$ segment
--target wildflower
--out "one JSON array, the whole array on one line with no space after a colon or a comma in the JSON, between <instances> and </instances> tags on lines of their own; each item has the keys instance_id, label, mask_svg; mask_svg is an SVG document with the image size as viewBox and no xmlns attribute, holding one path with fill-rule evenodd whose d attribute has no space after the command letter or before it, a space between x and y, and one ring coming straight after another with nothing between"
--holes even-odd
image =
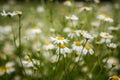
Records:
<instances>
[{"instance_id":1,"label":"wildflower","mask_svg":"<svg viewBox=\"0 0 120 80\"><path fill-rule=\"evenodd\" d=\"M1 76L5 74L5 68L0 67L0 76Z\"/></svg>"},{"instance_id":2,"label":"wildflower","mask_svg":"<svg viewBox=\"0 0 120 80\"><path fill-rule=\"evenodd\" d=\"M80 35L79 31L75 30L72 29L68 35L68 37L73 38L77 36L81 36Z\"/></svg>"},{"instance_id":3,"label":"wildflower","mask_svg":"<svg viewBox=\"0 0 120 80\"><path fill-rule=\"evenodd\" d=\"M64 17L68 20L78 20L78 17L76 15L72 15L70 16L66 16Z\"/></svg>"},{"instance_id":4,"label":"wildflower","mask_svg":"<svg viewBox=\"0 0 120 80\"><path fill-rule=\"evenodd\" d=\"M4 9L1 14L3 16L7 16L8 15Z\"/></svg>"},{"instance_id":5,"label":"wildflower","mask_svg":"<svg viewBox=\"0 0 120 80\"><path fill-rule=\"evenodd\" d=\"M42 33L41 32L41 31L39 27L38 26L34 26L31 30L31 33L36 34Z\"/></svg>"},{"instance_id":6,"label":"wildflower","mask_svg":"<svg viewBox=\"0 0 120 80\"><path fill-rule=\"evenodd\" d=\"M100 42L102 43L107 42L105 43L110 43L112 38L114 37L108 33L104 32L101 32L100 35L102 38Z\"/></svg>"},{"instance_id":7,"label":"wildflower","mask_svg":"<svg viewBox=\"0 0 120 80\"><path fill-rule=\"evenodd\" d=\"M39 13L44 12L44 8L42 6L38 6L37 9L38 14Z\"/></svg>"},{"instance_id":8,"label":"wildflower","mask_svg":"<svg viewBox=\"0 0 120 80\"><path fill-rule=\"evenodd\" d=\"M16 12L18 16L22 16L22 11L16 11Z\"/></svg>"},{"instance_id":9,"label":"wildflower","mask_svg":"<svg viewBox=\"0 0 120 80\"><path fill-rule=\"evenodd\" d=\"M57 44L61 44L68 43L68 40L63 38L64 37L57 37L55 38L51 37L51 41L52 41Z\"/></svg>"},{"instance_id":10,"label":"wildflower","mask_svg":"<svg viewBox=\"0 0 120 80\"><path fill-rule=\"evenodd\" d=\"M88 52L92 55L94 52L92 48L88 45L86 45L83 50L83 54L85 54L85 56Z\"/></svg>"},{"instance_id":11,"label":"wildflower","mask_svg":"<svg viewBox=\"0 0 120 80\"><path fill-rule=\"evenodd\" d=\"M9 62L5 65L6 73L8 73L9 74L15 71L14 64L14 62Z\"/></svg>"},{"instance_id":12,"label":"wildflower","mask_svg":"<svg viewBox=\"0 0 120 80\"><path fill-rule=\"evenodd\" d=\"M81 12L82 11L91 11L92 9L92 7L89 7L85 6L81 8L80 9L79 11Z\"/></svg>"},{"instance_id":13,"label":"wildflower","mask_svg":"<svg viewBox=\"0 0 120 80\"><path fill-rule=\"evenodd\" d=\"M43 45L44 50L51 50L55 48L55 46L48 41L46 41L44 47Z\"/></svg>"},{"instance_id":14,"label":"wildflower","mask_svg":"<svg viewBox=\"0 0 120 80\"><path fill-rule=\"evenodd\" d=\"M87 39L93 39L94 37L88 33L83 33L83 37Z\"/></svg>"},{"instance_id":15,"label":"wildflower","mask_svg":"<svg viewBox=\"0 0 120 80\"><path fill-rule=\"evenodd\" d=\"M117 44L113 43L108 44L106 45L110 48L114 48L112 49L117 48Z\"/></svg>"},{"instance_id":16,"label":"wildflower","mask_svg":"<svg viewBox=\"0 0 120 80\"><path fill-rule=\"evenodd\" d=\"M71 28L67 27L65 29L64 27L64 32L70 32L71 30Z\"/></svg>"},{"instance_id":17,"label":"wildflower","mask_svg":"<svg viewBox=\"0 0 120 80\"><path fill-rule=\"evenodd\" d=\"M28 58L22 61L22 62L25 67L34 67L34 65L40 65L40 62L34 59L32 59L32 60Z\"/></svg>"},{"instance_id":18,"label":"wildflower","mask_svg":"<svg viewBox=\"0 0 120 80\"><path fill-rule=\"evenodd\" d=\"M108 28L110 31L116 31L120 29L119 27L114 27L112 26Z\"/></svg>"},{"instance_id":19,"label":"wildflower","mask_svg":"<svg viewBox=\"0 0 120 80\"><path fill-rule=\"evenodd\" d=\"M53 63L58 61L58 56L57 55L53 55L50 59L50 63L51 61Z\"/></svg>"},{"instance_id":20,"label":"wildflower","mask_svg":"<svg viewBox=\"0 0 120 80\"><path fill-rule=\"evenodd\" d=\"M98 15L97 18L97 19L102 20L106 19L105 18L105 14L102 13Z\"/></svg>"},{"instance_id":21,"label":"wildflower","mask_svg":"<svg viewBox=\"0 0 120 80\"><path fill-rule=\"evenodd\" d=\"M120 78L118 76L114 75L112 76L112 80L120 80Z\"/></svg>"},{"instance_id":22,"label":"wildflower","mask_svg":"<svg viewBox=\"0 0 120 80\"><path fill-rule=\"evenodd\" d=\"M59 44L61 45L57 48L57 53L63 54L68 53L70 53L72 51L63 44Z\"/></svg>"},{"instance_id":23,"label":"wildflower","mask_svg":"<svg viewBox=\"0 0 120 80\"><path fill-rule=\"evenodd\" d=\"M65 1L63 4L66 6L72 6L72 5L71 1Z\"/></svg>"},{"instance_id":24,"label":"wildflower","mask_svg":"<svg viewBox=\"0 0 120 80\"><path fill-rule=\"evenodd\" d=\"M113 19L109 16L105 16L104 21L109 22L113 22Z\"/></svg>"},{"instance_id":25,"label":"wildflower","mask_svg":"<svg viewBox=\"0 0 120 80\"><path fill-rule=\"evenodd\" d=\"M72 49L75 51L80 54L80 53L83 48L82 43L79 41L75 42L74 42L72 46Z\"/></svg>"}]
</instances>

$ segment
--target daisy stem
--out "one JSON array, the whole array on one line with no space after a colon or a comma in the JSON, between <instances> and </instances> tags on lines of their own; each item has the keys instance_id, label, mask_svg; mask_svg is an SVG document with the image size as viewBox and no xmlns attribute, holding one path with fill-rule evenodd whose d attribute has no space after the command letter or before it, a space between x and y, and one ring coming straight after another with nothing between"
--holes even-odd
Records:
<instances>
[{"instance_id":1,"label":"daisy stem","mask_svg":"<svg viewBox=\"0 0 120 80\"><path fill-rule=\"evenodd\" d=\"M19 29L18 27L19 31L18 33L19 35L18 34L19 40L19 47L18 48L19 52L19 56L20 62L22 66L23 70L26 76L26 73L23 65L22 60L20 56L21 53L22 55L21 46L21 16L19 16Z\"/></svg>"}]
</instances>

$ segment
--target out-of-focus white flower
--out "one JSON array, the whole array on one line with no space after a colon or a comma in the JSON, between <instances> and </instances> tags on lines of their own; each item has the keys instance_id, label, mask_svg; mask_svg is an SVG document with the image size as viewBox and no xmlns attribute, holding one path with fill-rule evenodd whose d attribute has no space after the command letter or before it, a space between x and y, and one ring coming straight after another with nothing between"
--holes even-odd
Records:
<instances>
[{"instance_id":1,"label":"out-of-focus white flower","mask_svg":"<svg viewBox=\"0 0 120 80\"><path fill-rule=\"evenodd\" d=\"M65 1L63 4L66 6L72 6L72 5L71 1Z\"/></svg>"},{"instance_id":2,"label":"out-of-focus white flower","mask_svg":"<svg viewBox=\"0 0 120 80\"><path fill-rule=\"evenodd\" d=\"M8 16L11 16L12 17L17 15L17 12L13 11L14 12L8 12Z\"/></svg>"},{"instance_id":3,"label":"out-of-focus white flower","mask_svg":"<svg viewBox=\"0 0 120 80\"><path fill-rule=\"evenodd\" d=\"M79 9L80 12L85 11L91 11L92 9L92 7L89 7L85 6Z\"/></svg>"},{"instance_id":4,"label":"out-of-focus white flower","mask_svg":"<svg viewBox=\"0 0 120 80\"><path fill-rule=\"evenodd\" d=\"M68 20L78 20L78 17L76 15L72 15L70 16L66 16L64 17Z\"/></svg>"},{"instance_id":5,"label":"out-of-focus white flower","mask_svg":"<svg viewBox=\"0 0 120 80\"><path fill-rule=\"evenodd\" d=\"M50 28L50 32L55 32L55 29L54 28Z\"/></svg>"},{"instance_id":6,"label":"out-of-focus white flower","mask_svg":"<svg viewBox=\"0 0 120 80\"><path fill-rule=\"evenodd\" d=\"M5 74L5 68L0 67L0 76L1 76Z\"/></svg>"},{"instance_id":7,"label":"out-of-focus white flower","mask_svg":"<svg viewBox=\"0 0 120 80\"><path fill-rule=\"evenodd\" d=\"M72 51L63 44L59 44L61 45L57 48L57 53L63 54L68 53L70 53Z\"/></svg>"},{"instance_id":8,"label":"out-of-focus white flower","mask_svg":"<svg viewBox=\"0 0 120 80\"><path fill-rule=\"evenodd\" d=\"M108 22L113 22L114 20L109 16L102 13L103 14L101 14L96 17L100 20L102 20Z\"/></svg>"},{"instance_id":9,"label":"out-of-focus white flower","mask_svg":"<svg viewBox=\"0 0 120 80\"><path fill-rule=\"evenodd\" d=\"M71 30L71 28L67 27L66 28L65 27L63 31L66 32L70 32Z\"/></svg>"},{"instance_id":10,"label":"out-of-focus white flower","mask_svg":"<svg viewBox=\"0 0 120 80\"><path fill-rule=\"evenodd\" d=\"M84 38L89 39L93 39L94 37L88 33L84 33L83 36Z\"/></svg>"},{"instance_id":11,"label":"out-of-focus white flower","mask_svg":"<svg viewBox=\"0 0 120 80\"><path fill-rule=\"evenodd\" d=\"M111 43L106 45L110 48L117 48L117 44L113 43Z\"/></svg>"},{"instance_id":12,"label":"out-of-focus white flower","mask_svg":"<svg viewBox=\"0 0 120 80\"><path fill-rule=\"evenodd\" d=\"M44 8L42 6L38 6L37 9L38 14L39 13L44 12Z\"/></svg>"},{"instance_id":13,"label":"out-of-focus white flower","mask_svg":"<svg viewBox=\"0 0 120 80\"><path fill-rule=\"evenodd\" d=\"M32 59L32 60L28 58L22 61L22 62L25 67L34 67L34 65L40 65L40 62L38 60Z\"/></svg>"},{"instance_id":14,"label":"out-of-focus white flower","mask_svg":"<svg viewBox=\"0 0 120 80\"><path fill-rule=\"evenodd\" d=\"M95 27L99 27L100 26L100 22L95 21L90 24Z\"/></svg>"},{"instance_id":15,"label":"out-of-focus white flower","mask_svg":"<svg viewBox=\"0 0 120 80\"><path fill-rule=\"evenodd\" d=\"M113 38L113 36L106 32L101 32L100 35L102 38L100 41L102 43L110 43L112 38Z\"/></svg>"},{"instance_id":16,"label":"out-of-focus white flower","mask_svg":"<svg viewBox=\"0 0 120 80\"><path fill-rule=\"evenodd\" d=\"M36 34L42 33L41 32L41 31L39 27L38 26L34 26L31 30L31 33Z\"/></svg>"},{"instance_id":17,"label":"out-of-focus white flower","mask_svg":"<svg viewBox=\"0 0 120 80\"><path fill-rule=\"evenodd\" d=\"M83 54L87 55L85 54L90 53L92 55L94 52L92 48L88 45L86 45L83 50Z\"/></svg>"},{"instance_id":18,"label":"out-of-focus white flower","mask_svg":"<svg viewBox=\"0 0 120 80\"><path fill-rule=\"evenodd\" d=\"M113 22L114 20L109 16L105 16L104 21L109 22Z\"/></svg>"},{"instance_id":19,"label":"out-of-focus white flower","mask_svg":"<svg viewBox=\"0 0 120 80\"><path fill-rule=\"evenodd\" d=\"M105 18L105 14L102 13L100 14L96 17L100 20L104 20Z\"/></svg>"},{"instance_id":20,"label":"out-of-focus white flower","mask_svg":"<svg viewBox=\"0 0 120 80\"><path fill-rule=\"evenodd\" d=\"M109 39L113 38L113 36L106 32L101 32L100 35L101 37L106 39L109 38Z\"/></svg>"},{"instance_id":21,"label":"out-of-focus white flower","mask_svg":"<svg viewBox=\"0 0 120 80\"><path fill-rule=\"evenodd\" d=\"M80 54L83 48L82 43L79 41L75 42L74 42L72 46L72 49L78 53L76 54Z\"/></svg>"},{"instance_id":22,"label":"out-of-focus white flower","mask_svg":"<svg viewBox=\"0 0 120 80\"><path fill-rule=\"evenodd\" d=\"M55 48L55 46L48 41L46 41L44 46L43 47L44 50L51 50Z\"/></svg>"},{"instance_id":23,"label":"out-of-focus white flower","mask_svg":"<svg viewBox=\"0 0 120 80\"><path fill-rule=\"evenodd\" d=\"M111 26L112 27L107 28L112 31L116 31L120 29L119 27L115 27Z\"/></svg>"},{"instance_id":24,"label":"out-of-focus white flower","mask_svg":"<svg viewBox=\"0 0 120 80\"><path fill-rule=\"evenodd\" d=\"M107 67L110 68L114 65L115 66L117 66L119 63L118 59L113 57L108 57L110 58L103 59L103 62L107 62Z\"/></svg>"},{"instance_id":25,"label":"out-of-focus white flower","mask_svg":"<svg viewBox=\"0 0 120 80\"><path fill-rule=\"evenodd\" d=\"M50 58L50 62L52 62L53 63L58 61L58 55L54 55Z\"/></svg>"},{"instance_id":26,"label":"out-of-focus white flower","mask_svg":"<svg viewBox=\"0 0 120 80\"><path fill-rule=\"evenodd\" d=\"M8 64L7 62L5 66L6 70L6 73L10 74L11 73L15 71L14 65L16 64L13 62L8 62Z\"/></svg>"},{"instance_id":27,"label":"out-of-focus white flower","mask_svg":"<svg viewBox=\"0 0 120 80\"><path fill-rule=\"evenodd\" d=\"M73 38L81 36L80 35L79 31L77 30L73 30L73 29L69 32L68 37Z\"/></svg>"},{"instance_id":28,"label":"out-of-focus white flower","mask_svg":"<svg viewBox=\"0 0 120 80\"><path fill-rule=\"evenodd\" d=\"M55 43L56 44L61 44L68 43L68 40L63 38L64 37L57 37L55 38L51 37L51 41Z\"/></svg>"},{"instance_id":29,"label":"out-of-focus white flower","mask_svg":"<svg viewBox=\"0 0 120 80\"><path fill-rule=\"evenodd\" d=\"M1 13L2 16L7 16L8 15L4 9Z\"/></svg>"},{"instance_id":30,"label":"out-of-focus white flower","mask_svg":"<svg viewBox=\"0 0 120 80\"><path fill-rule=\"evenodd\" d=\"M0 29L0 33L4 34L7 35L5 34L10 34L11 30L12 32L11 26L7 25L9 26L1 26Z\"/></svg>"}]
</instances>

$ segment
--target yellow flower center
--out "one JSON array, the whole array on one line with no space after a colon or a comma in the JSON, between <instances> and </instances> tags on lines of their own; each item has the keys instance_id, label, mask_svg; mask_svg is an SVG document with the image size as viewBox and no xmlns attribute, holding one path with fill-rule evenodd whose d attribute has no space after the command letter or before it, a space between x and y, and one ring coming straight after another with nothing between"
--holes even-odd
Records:
<instances>
[{"instance_id":1,"label":"yellow flower center","mask_svg":"<svg viewBox=\"0 0 120 80\"><path fill-rule=\"evenodd\" d=\"M4 68L0 68L0 71L4 73L5 71L5 69Z\"/></svg>"},{"instance_id":2,"label":"yellow flower center","mask_svg":"<svg viewBox=\"0 0 120 80\"><path fill-rule=\"evenodd\" d=\"M64 40L64 38L62 37L58 37L57 40Z\"/></svg>"},{"instance_id":3,"label":"yellow flower center","mask_svg":"<svg viewBox=\"0 0 120 80\"><path fill-rule=\"evenodd\" d=\"M29 59L27 59L27 62L33 62Z\"/></svg>"},{"instance_id":4,"label":"yellow flower center","mask_svg":"<svg viewBox=\"0 0 120 80\"><path fill-rule=\"evenodd\" d=\"M84 47L88 50L92 49L91 48L91 47L87 45L87 46Z\"/></svg>"},{"instance_id":5,"label":"yellow flower center","mask_svg":"<svg viewBox=\"0 0 120 80\"><path fill-rule=\"evenodd\" d=\"M39 29L38 26L34 26L33 28L34 30L38 30Z\"/></svg>"},{"instance_id":6,"label":"yellow flower center","mask_svg":"<svg viewBox=\"0 0 120 80\"><path fill-rule=\"evenodd\" d=\"M115 80L119 80L119 77L115 75L111 77L113 78L111 79Z\"/></svg>"},{"instance_id":7,"label":"yellow flower center","mask_svg":"<svg viewBox=\"0 0 120 80\"><path fill-rule=\"evenodd\" d=\"M105 35L105 37L106 39L109 35L107 32Z\"/></svg>"},{"instance_id":8,"label":"yellow flower center","mask_svg":"<svg viewBox=\"0 0 120 80\"><path fill-rule=\"evenodd\" d=\"M80 31L80 34L84 34L84 31Z\"/></svg>"},{"instance_id":9,"label":"yellow flower center","mask_svg":"<svg viewBox=\"0 0 120 80\"><path fill-rule=\"evenodd\" d=\"M110 16L105 16L105 18L110 18Z\"/></svg>"},{"instance_id":10,"label":"yellow flower center","mask_svg":"<svg viewBox=\"0 0 120 80\"><path fill-rule=\"evenodd\" d=\"M62 45L61 43L60 48L65 48L66 47L63 43Z\"/></svg>"},{"instance_id":11,"label":"yellow flower center","mask_svg":"<svg viewBox=\"0 0 120 80\"><path fill-rule=\"evenodd\" d=\"M7 70L11 69L11 66L6 66L6 68Z\"/></svg>"},{"instance_id":12,"label":"yellow flower center","mask_svg":"<svg viewBox=\"0 0 120 80\"><path fill-rule=\"evenodd\" d=\"M71 33L75 33L75 30L71 30Z\"/></svg>"},{"instance_id":13,"label":"yellow flower center","mask_svg":"<svg viewBox=\"0 0 120 80\"><path fill-rule=\"evenodd\" d=\"M70 19L74 18L72 17L74 16L70 16Z\"/></svg>"},{"instance_id":14,"label":"yellow flower center","mask_svg":"<svg viewBox=\"0 0 120 80\"><path fill-rule=\"evenodd\" d=\"M102 13L99 15L104 16L106 15Z\"/></svg>"},{"instance_id":15,"label":"yellow flower center","mask_svg":"<svg viewBox=\"0 0 120 80\"><path fill-rule=\"evenodd\" d=\"M81 41L80 43L79 41L74 44L77 46L81 46Z\"/></svg>"},{"instance_id":16,"label":"yellow flower center","mask_svg":"<svg viewBox=\"0 0 120 80\"><path fill-rule=\"evenodd\" d=\"M51 43L48 41L44 43L46 44L44 45L49 45Z\"/></svg>"}]
</instances>

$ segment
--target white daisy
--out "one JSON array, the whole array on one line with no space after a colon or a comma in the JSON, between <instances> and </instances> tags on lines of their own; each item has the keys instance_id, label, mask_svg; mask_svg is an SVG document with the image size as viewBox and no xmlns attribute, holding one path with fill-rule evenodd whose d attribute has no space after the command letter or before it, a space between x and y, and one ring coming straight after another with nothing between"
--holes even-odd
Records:
<instances>
[{"instance_id":1,"label":"white daisy","mask_svg":"<svg viewBox=\"0 0 120 80\"><path fill-rule=\"evenodd\" d=\"M88 45L86 45L83 50L83 54L85 54L85 56L88 52L92 55L94 52L92 48Z\"/></svg>"},{"instance_id":2,"label":"white daisy","mask_svg":"<svg viewBox=\"0 0 120 80\"><path fill-rule=\"evenodd\" d=\"M78 17L76 15L72 15L70 16L66 16L64 17L68 20L78 20Z\"/></svg>"},{"instance_id":3,"label":"white daisy","mask_svg":"<svg viewBox=\"0 0 120 80\"><path fill-rule=\"evenodd\" d=\"M57 37L55 38L51 37L51 41L55 43L56 44L61 44L68 43L68 40L63 38L64 37Z\"/></svg>"},{"instance_id":4,"label":"white daisy","mask_svg":"<svg viewBox=\"0 0 120 80\"><path fill-rule=\"evenodd\" d=\"M37 8L37 12L40 13L44 12L44 8L42 6L38 6Z\"/></svg>"},{"instance_id":5,"label":"white daisy","mask_svg":"<svg viewBox=\"0 0 120 80\"><path fill-rule=\"evenodd\" d=\"M112 38L114 37L108 33L104 32L101 32L100 35L102 38L100 41L102 43L106 42L104 43L110 43Z\"/></svg>"},{"instance_id":6,"label":"white daisy","mask_svg":"<svg viewBox=\"0 0 120 80\"><path fill-rule=\"evenodd\" d=\"M71 1L65 1L63 4L66 6L72 6L72 5Z\"/></svg>"},{"instance_id":7,"label":"white daisy","mask_svg":"<svg viewBox=\"0 0 120 80\"><path fill-rule=\"evenodd\" d=\"M46 41L44 46L43 47L44 50L51 50L55 48L55 46L48 41Z\"/></svg>"},{"instance_id":8,"label":"white daisy","mask_svg":"<svg viewBox=\"0 0 120 80\"><path fill-rule=\"evenodd\" d=\"M15 66L14 62L8 62L8 64L7 62L5 66L6 70L6 73L10 74L11 73L15 71L14 64Z\"/></svg>"},{"instance_id":9,"label":"white daisy","mask_svg":"<svg viewBox=\"0 0 120 80\"><path fill-rule=\"evenodd\" d=\"M0 76L1 76L5 74L5 68L0 67Z\"/></svg>"},{"instance_id":10,"label":"white daisy","mask_svg":"<svg viewBox=\"0 0 120 80\"><path fill-rule=\"evenodd\" d=\"M59 44L61 45L57 48L57 53L63 54L68 53L70 53L72 51L63 44Z\"/></svg>"},{"instance_id":11,"label":"white daisy","mask_svg":"<svg viewBox=\"0 0 120 80\"><path fill-rule=\"evenodd\" d=\"M36 34L42 33L41 32L41 31L39 27L38 26L34 26L31 30L31 33Z\"/></svg>"},{"instance_id":12,"label":"white daisy","mask_svg":"<svg viewBox=\"0 0 120 80\"><path fill-rule=\"evenodd\" d=\"M117 44L113 43L111 43L106 45L110 48L117 48Z\"/></svg>"},{"instance_id":13,"label":"white daisy","mask_svg":"<svg viewBox=\"0 0 120 80\"><path fill-rule=\"evenodd\" d=\"M106 19L105 18L105 14L102 13L98 15L97 18L97 19L102 20Z\"/></svg>"},{"instance_id":14,"label":"white daisy","mask_svg":"<svg viewBox=\"0 0 120 80\"><path fill-rule=\"evenodd\" d=\"M1 13L2 16L7 16L8 15L4 9Z\"/></svg>"},{"instance_id":15,"label":"white daisy","mask_svg":"<svg viewBox=\"0 0 120 80\"><path fill-rule=\"evenodd\" d=\"M73 29L69 32L68 37L73 38L80 36L80 34L78 30L73 30Z\"/></svg>"},{"instance_id":16,"label":"white daisy","mask_svg":"<svg viewBox=\"0 0 120 80\"><path fill-rule=\"evenodd\" d=\"M78 53L79 54L80 54L82 49L83 49L82 43L79 41L75 42L74 42L72 46L72 49Z\"/></svg>"},{"instance_id":17,"label":"white daisy","mask_svg":"<svg viewBox=\"0 0 120 80\"><path fill-rule=\"evenodd\" d=\"M25 67L34 67L34 65L40 65L40 62L38 60L32 59L32 60L28 58L22 61L22 62Z\"/></svg>"},{"instance_id":18,"label":"white daisy","mask_svg":"<svg viewBox=\"0 0 120 80\"><path fill-rule=\"evenodd\" d=\"M85 11L91 11L92 9L92 7L89 7L85 6L79 9L80 12Z\"/></svg>"},{"instance_id":19,"label":"white daisy","mask_svg":"<svg viewBox=\"0 0 120 80\"><path fill-rule=\"evenodd\" d=\"M109 22L113 22L113 19L109 16L105 16L104 21Z\"/></svg>"},{"instance_id":20,"label":"white daisy","mask_svg":"<svg viewBox=\"0 0 120 80\"><path fill-rule=\"evenodd\" d=\"M94 37L90 34L86 32L84 34L83 32L83 37L87 39L93 39Z\"/></svg>"}]
</instances>

